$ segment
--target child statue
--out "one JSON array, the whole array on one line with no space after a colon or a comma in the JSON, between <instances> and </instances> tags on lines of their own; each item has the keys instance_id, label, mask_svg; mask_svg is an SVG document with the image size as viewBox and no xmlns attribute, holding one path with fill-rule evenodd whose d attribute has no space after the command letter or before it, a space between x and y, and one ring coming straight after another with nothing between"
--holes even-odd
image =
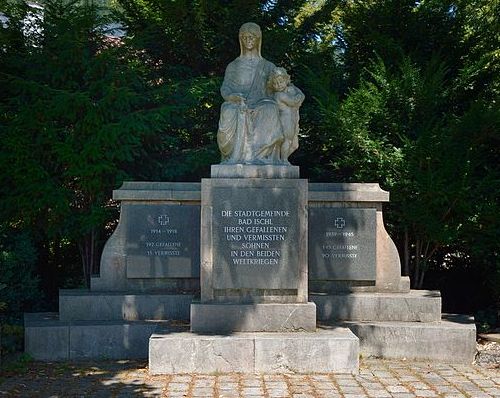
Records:
<instances>
[{"instance_id":1,"label":"child statue","mask_svg":"<svg viewBox=\"0 0 500 398\"><path fill-rule=\"evenodd\" d=\"M278 67L273 70L270 74L268 82L268 90L274 94L274 98L279 107L279 117L284 136L284 140L281 146L281 159L287 162L288 157L298 148L299 116L299 109L305 97L301 90L291 83L291 78L284 68Z\"/></svg>"}]
</instances>

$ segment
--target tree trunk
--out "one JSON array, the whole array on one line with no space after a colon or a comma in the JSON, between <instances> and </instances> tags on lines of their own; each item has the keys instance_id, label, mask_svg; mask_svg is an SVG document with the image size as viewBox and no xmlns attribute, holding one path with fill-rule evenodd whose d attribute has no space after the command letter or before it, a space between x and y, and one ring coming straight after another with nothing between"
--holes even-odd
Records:
<instances>
[{"instance_id":1,"label":"tree trunk","mask_svg":"<svg viewBox=\"0 0 500 398\"><path fill-rule=\"evenodd\" d=\"M97 242L95 229L92 228L90 232L85 236L79 244L79 248L82 262L83 273L85 282L87 288L90 288L90 279L95 266L96 261L95 257L96 249L96 242Z\"/></svg>"},{"instance_id":2,"label":"tree trunk","mask_svg":"<svg viewBox=\"0 0 500 398\"><path fill-rule=\"evenodd\" d=\"M409 236L408 229L409 228L405 227L404 238L404 276L410 276L410 260L409 255L410 257L409 248Z\"/></svg>"}]
</instances>

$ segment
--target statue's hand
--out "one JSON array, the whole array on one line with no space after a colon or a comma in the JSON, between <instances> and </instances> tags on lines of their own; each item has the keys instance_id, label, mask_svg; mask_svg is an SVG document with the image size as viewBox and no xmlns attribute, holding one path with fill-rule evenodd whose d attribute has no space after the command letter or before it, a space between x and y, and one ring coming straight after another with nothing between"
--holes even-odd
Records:
<instances>
[{"instance_id":1,"label":"statue's hand","mask_svg":"<svg viewBox=\"0 0 500 398\"><path fill-rule=\"evenodd\" d=\"M245 97L240 93L233 93L228 96L228 100L233 103L242 105L245 104Z\"/></svg>"}]
</instances>

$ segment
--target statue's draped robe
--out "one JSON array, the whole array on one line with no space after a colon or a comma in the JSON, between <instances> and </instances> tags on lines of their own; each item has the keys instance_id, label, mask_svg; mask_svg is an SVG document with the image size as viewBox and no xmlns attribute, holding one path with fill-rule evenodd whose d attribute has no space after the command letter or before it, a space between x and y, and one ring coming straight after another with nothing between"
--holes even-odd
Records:
<instances>
[{"instance_id":1,"label":"statue's draped robe","mask_svg":"<svg viewBox=\"0 0 500 398\"><path fill-rule=\"evenodd\" d=\"M223 163L238 164L236 163L250 164L275 163L281 161L280 148L284 138L282 127L280 122L278 105L266 89L268 77L275 65L263 58L255 60L239 57L227 66L223 83L221 89L221 93L226 102L222 103L217 140L222 156ZM240 93L246 100L244 105L234 103L227 100L229 95Z\"/></svg>"}]
</instances>

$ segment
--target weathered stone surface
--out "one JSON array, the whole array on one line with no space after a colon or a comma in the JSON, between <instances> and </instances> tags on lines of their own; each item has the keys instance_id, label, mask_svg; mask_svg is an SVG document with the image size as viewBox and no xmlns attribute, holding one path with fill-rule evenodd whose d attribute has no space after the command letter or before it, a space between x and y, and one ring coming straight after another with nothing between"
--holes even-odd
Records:
<instances>
[{"instance_id":1,"label":"weathered stone surface","mask_svg":"<svg viewBox=\"0 0 500 398\"><path fill-rule=\"evenodd\" d=\"M192 233L200 230L200 206L162 204L152 201L147 204L141 203L123 203L121 209L121 221L125 230L125 255L127 270L127 278L190 278L199 276L199 256L200 238L199 233Z\"/></svg>"},{"instance_id":2,"label":"weathered stone surface","mask_svg":"<svg viewBox=\"0 0 500 398\"><path fill-rule=\"evenodd\" d=\"M309 202L389 202L389 192L382 190L378 183L309 183Z\"/></svg>"},{"instance_id":3,"label":"weathered stone surface","mask_svg":"<svg viewBox=\"0 0 500 398\"><path fill-rule=\"evenodd\" d=\"M41 361L60 361L69 359L69 323L59 321L57 313L25 313L24 318L24 336L25 352L30 355L33 359Z\"/></svg>"},{"instance_id":4,"label":"weathered stone surface","mask_svg":"<svg viewBox=\"0 0 500 398\"><path fill-rule=\"evenodd\" d=\"M148 340L155 329L158 323L139 321L134 322L124 321L94 321L91 323L87 322L75 321L69 327L70 340L69 349L69 358L73 360L100 359L133 359L146 358L148 354Z\"/></svg>"},{"instance_id":5,"label":"weathered stone surface","mask_svg":"<svg viewBox=\"0 0 500 398\"><path fill-rule=\"evenodd\" d=\"M360 340L360 350L362 355L397 359L405 358L409 360L426 360L455 363L472 363L476 350L476 330L473 318L465 316L456 316L444 315L442 321L432 323L410 322L343 322L343 326L349 327Z\"/></svg>"},{"instance_id":6,"label":"weathered stone surface","mask_svg":"<svg viewBox=\"0 0 500 398\"><path fill-rule=\"evenodd\" d=\"M358 280L367 281L376 279L376 209L369 209L334 207L311 207L308 215L309 223L308 239L309 267L309 280L348 280L353 281Z\"/></svg>"},{"instance_id":7,"label":"weathered stone surface","mask_svg":"<svg viewBox=\"0 0 500 398\"><path fill-rule=\"evenodd\" d=\"M313 212L317 209L342 208L369 209L376 209L376 274L375 283L371 281L351 280L344 281L336 280L325 280L311 279L311 285L312 290L332 293L342 291L408 292L410 288L408 277L402 277L399 255L394 243L385 230L382 213L382 202L388 201L389 197L388 193L380 189L379 184L309 184L309 211ZM314 234L313 229L309 233Z\"/></svg>"},{"instance_id":8,"label":"weathered stone surface","mask_svg":"<svg viewBox=\"0 0 500 398\"><path fill-rule=\"evenodd\" d=\"M231 372L252 373L258 372L279 373L301 372L316 373L336 372L341 373L356 373L358 369L358 339L346 328L333 328L315 333L300 332L296 333L235 333L228 335L200 335L192 333L170 333L167 329L154 334L150 337L149 354L149 370L153 374Z\"/></svg>"},{"instance_id":9,"label":"weathered stone surface","mask_svg":"<svg viewBox=\"0 0 500 398\"><path fill-rule=\"evenodd\" d=\"M278 304L207 304L193 303L191 306L191 331L196 332L209 332L220 333L237 331L250 332L277 332L316 331L316 308L314 303L286 304L282 303Z\"/></svg>"},{"instance_id":10,"label":"weathered stone surface","mask_svg":"<svg viewBox=\"0 0 500 398\"><path fill-rule=\"evenodd\" d=\"M182 295L155 294L151 293L138 294L123 292L91 292L87 290L60 290L59 299L59 318L66 321L75 320L161 320L169 319L189 320L189 309L193 296L188 294Z\"/></svg>"},{"instance_id":11,"label":"weathered stone surface","mask_svg":"<svg viewBox=\"0 0 500 398\"><path fill-rule=\"evenodd\" d=\"M151 374L196 373L233 372L251 373L254 369L253 361L254 349L254 341L244 336L204 336L191 333L170 333L168 331L164 334L153 334L149 341L149 370Z\"/></svg>"},{"instance_id":12,"label":"weathered stone surface","mask_svg":"<svg viewBox=\"0 0 500 398\"><path fill-rule=\"evenodd\" d=\"M250 22L242 25L239 32L240 56L227 65L221 91L224 102L221 107L217 140L223 164L286 164L288 156L298 147L299 115L299 108L304 99L303 93L291 83L290 77L283 68L278 68L261 56L262 33L260 27L254 23Z\"/></svg>"},{"instance_id":13,"label":"weathered stone surface","mask_svg":"<svg viewBox=\"0 0 500 398\"><path fill-rule=\"evenodd\" d=\"M171 182L152 182L130 181L123 183L119 189L113 191L113 199L121 201L148 201L155 200L181 202L199 202L201 193L201 183Z\"/></svg>"},{"instance_id":14,"label":"weathered stone surface","mask_svg":"<svg viewBox=\"0 0 500 398\"><path fill-rule=\"evenodd\" d=\"M228 301L227 297L232 297L230 302L239 297L238 302L266 302L266 295L273 296L274 303L281 294L286 302L290 302L290 296L295 296L295 302L307 303L307 184L306 180L232 179L203 179L202 184L202 241L201 302Z\"/></svg>"},{"instance_id":15,"label":"weathered stone surface","mask_svg":"<svg viewBox=\"0 0 500 398\"><path fill-rule=\"evenodd\" d=\"M336 295L326 294L310 294L310 300L316 303L317 309L317 319L321 321L338 320L367 321L390 321L413 322L438 322L441 318L441 297L438 291L413 290L408 293L369 293L357 292Z\"/></svg>"},{"instance_id":16,"label":"weathered stone surface","mask_svg":"<svg viewBox=\"0 0 500 398\"><path fill-rule=\"evenodd\" d=\"M25 352L31 355L34 359L44 361L59 361L97 359L123 359L146 358L148 354L148 339L161 321L138 321L134 322L124 321L60 321L56 313L25 314Z\"/></svg>"},{"instance_id":17,"label":"weathered stone surface","mask_svg":"<svg viewBox=\"0 0 500 398\"><path fill-rule=\"evenodd\" d=\"M299 167L290 165L254 165L232 164L233 165L220 164L220 165L211 165L211 178L285 178L292 179L299 178Z\"/></svg>"},{"instance_id":18,"label":"weathered stone surface","mask_svg":"<svg viewBox=\"0 0 500 398\"><path fill-rule=\"evenodd\" d=\"M270 373L347 373L358 373L359 341L347 328L334 328L330 330L319 330L315 333L299 333L281 334L278 339L276 335L266 334L255 339L255 371Z\"/></svg>"},{"instance_id":19,"label":"weathered stone surface","mask_svg":"<svg viewBox=\"0 0 500 398\"><path fill-rule=\"evenodd\" d=\"M114 199L122 201L121 208L120 221L116 229L105 245L101 258L100 275L91 277L91 291L148 291L156 289L165 289L182 291L188 284L190 288L199 286L199 282L193 280L199 278L199 216L200 184L189 183L125 182L121 189L114 191ZM162 245L171 250L163 250ZM156 251L162 251L157 255Z\"/></svg>"}]
</instances>

